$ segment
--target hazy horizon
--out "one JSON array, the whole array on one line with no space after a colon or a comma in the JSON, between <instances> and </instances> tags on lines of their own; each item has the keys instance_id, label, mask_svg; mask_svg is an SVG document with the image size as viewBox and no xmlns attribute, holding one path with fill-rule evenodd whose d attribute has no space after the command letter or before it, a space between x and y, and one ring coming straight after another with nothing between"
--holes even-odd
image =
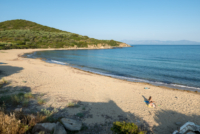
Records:
<instances>
[{"instance_id":1,"label":"hazy horizon","mask_svg":"<svg viewBox=\"0 0 200 134\"><path fill-rule=\"evenodd\" d=\"M200 45L200 42L185 40L172 41L172 40L163 41L159 40L122 40L120 41L131 45Z\"/></svg>"},{"instance_id":2,"label":"hazy horizon","mask_svg":"<svg viewBox=\"0 0 200 134\"><path fill-rule=\"evenodd\" d=\"M188 0L179 0L175 1L171 0L167 1L157 1L159 0L149 1L145 0L139 1L135 1L129 0L125 1L119 0L84 1L80 0L75 1L63 0L58 2L54 1L49 1L45 0L41 1L37 0L33 1L22 1L8 0L4 1L0 0L0 16L1 14L0 22L8 20L19 19L23 19L35 22L44 25L66 31L83 35L86 35L93 38L100 39L128 40L158 40L165 41L169 40L171 41L186 40L200 42L200 16L199 18L200 10L199 6L200 2L199 0L186 1Z\"/></svg>"}]
</instances>

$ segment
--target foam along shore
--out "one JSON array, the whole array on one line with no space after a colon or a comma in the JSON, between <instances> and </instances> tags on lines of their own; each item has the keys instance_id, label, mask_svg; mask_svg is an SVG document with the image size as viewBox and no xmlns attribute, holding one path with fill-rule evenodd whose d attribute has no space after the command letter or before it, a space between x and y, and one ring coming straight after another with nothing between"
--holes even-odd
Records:
<instances>
[{"instance_id":1,"label":"foam along shore","mask_svg":"<svg viewBox=\"0 0 200 134\"><path fill-rule=\"evenodd\" d=\"M32 93L35 94L40 93L45 95L43 96L46 101L44 105L33 108L39 110L43 108L53 107L54 108L64 108L68 109L60 114L61 115L67 117L81 113L85 116L79 120L88 125L99 124L104 125L109 122L126 120L125 121L133 122L139 125L144 124L156 134L167 134L171 133L186 122L190 121L200 125L200 95L190 92L175 90L169 90L169 88L155 86L150 84L144 83L130 82L109 77L95 74L76 69L69 66L49 63L43 61L39 59L32 59L20 57L21 55L35 51L52 50L54 49L15 49L11 50L0 50L0 79L4 78L8 83L4 88L11 87L12 93L18 92L18 88L29 88ZM150 108L146 106L145 101L150 95L156 103L157 108ZM79 107L73 108L66 108L67 104L72 101L79 102ZM146 86L150 89L145 89ZM4 94L0 94L1 97Z\"/></svg>"}]
</instances>

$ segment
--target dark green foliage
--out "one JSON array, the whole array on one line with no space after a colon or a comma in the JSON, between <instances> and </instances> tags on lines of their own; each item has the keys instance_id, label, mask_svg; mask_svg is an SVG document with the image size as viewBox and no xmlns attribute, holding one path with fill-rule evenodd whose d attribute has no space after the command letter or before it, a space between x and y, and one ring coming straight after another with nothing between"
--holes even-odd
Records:
<instances>
[{"instance_id":1,"label":"dark green foliage","mask_svg":"<svg viewBox=\"0 0 200 134\"><path fill-rule=\"evenodd\" d=\"M82 113L77 113L76 116L80 117L78 118L83 118L84 116L84 114Z\"/></svg>"},{"instance_id":2,"label":"dark green foliage","mask_svg":"<svg viewBox=\"0 0 200 134\"><path fill-rule=\"evenodd\" d=\"M111 46L117 46L117 42L113 40L111 40L107 43Z\"/></svg>"},{"instance_id":3,"label":"dark green foliage","mask_svg":"<svg viewBox=\"0 0 200 134\"><path fill-rule=\"evenodd\" d=\"M118 121L113 123L113 127L111 129L114 133L119 134L145 134L145 132L143 131L139 131L138 126L133 123L121 122Z\"/></svg>"},{"instance_id":4,"label":"dark green foliage","mask_svg":"<svg viewBox=\"0 0 200 134\"><path fill-rule=\"evenodd\" d=\"M27 94L22 93L18 93L18 94L9 95L5 95L0 97L0 106L5 103L11 105L15 106L21 104L24 106L27 106L29 101L27 100L34 97L33 96L31 93L25 93Z\"/></svg>"},{"instance_id":5,"label":"dark green foliage","mask_svg":"<svg viewBox=\"0 0 200 134\"><path fill-rule=\"evenodd\" d=\"M34 22L29 21L20 19L16 19L18 20L13 20L5 21L0 23L0 30L3 30L1 31L6 30L21 29L28 30L41 31L56 32L64 32L64 31L57 29L41 25Z\"/></svg>"},{"instance_id":6,"label":"dark green foliage","mask_svg":"<svg viewBox=\"0 0 200 134\"><path fill-rule=\"evenodd\" d=\"M77 45L79 47L87 47L87 43L85 42L78 42Z\"/></svg>"},{"instance_id":7,"label":"dark green foliage","mask_svg":"<svg viewBox=\"0 0 200 134\"><path fill-rule=\"evenodd\" d=\"M64 31L49 27L38 24L30 21L22 20L11 20L9 21L1 22L0 25L0 49L14 49L35 48L56 48L73 47L75 46L85 48L83 47L88 47L88 45L92 45L105 44L112 46L118 46L120 42L119 42L112 40L99 40L92 38L87 37L89 36L83 36L76 34Z\"/></svg>"}]
</instances>

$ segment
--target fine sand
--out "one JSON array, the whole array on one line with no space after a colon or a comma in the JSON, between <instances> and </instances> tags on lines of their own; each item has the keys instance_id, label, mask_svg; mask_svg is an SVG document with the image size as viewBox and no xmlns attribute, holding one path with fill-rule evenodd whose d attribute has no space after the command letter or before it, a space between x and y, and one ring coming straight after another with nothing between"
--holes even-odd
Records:
<instances>
[{"instance_id":1,"label":"fine sand","mask_svg":"<svg viewBox=\"0 0 200 134\"><path fill-rule=\"evenodd\" d=\"M22 88L28 90L34 94L44 94L43 99L46 99L46 104L35 108L39 109L53 107L59 109L65 109L67 110L61 113L64 117L66 112L70 118L70 115L74 115L78 113L83 113L88 116L80 119L82 122L88 125L99 124L103 125L110 122L123 120L136 123L137 125L144 124L156 134L169 134L188 121L191 121L200 125L200 94L189 92L170 89L168 88L155 86L145 83L130 82L100 75L87 72L73 68L69 66L57 65L58 64L47 63L39 59L32 59L19 57L24 53L43 50L33 49L24 49L18 50L15 49L11 50L0 50L0 79L4 78L10 83L2 88L11 87L14 93L18 91ZM147 97L152 96L153 100L156 101L157 108L150 108L146 106L144 100L149 98ZM71 102L79 102L79 107L73 108L65 108ZM148 87L151 89L144 89L144 87Z\"/></svg>"}]
</instances>

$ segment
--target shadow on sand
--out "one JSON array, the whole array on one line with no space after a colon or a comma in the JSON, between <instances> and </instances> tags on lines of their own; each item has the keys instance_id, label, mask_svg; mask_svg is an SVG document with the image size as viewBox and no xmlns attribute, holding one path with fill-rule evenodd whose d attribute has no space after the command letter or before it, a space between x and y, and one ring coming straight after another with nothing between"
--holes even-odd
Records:
<instances>
[{"instance_id":1,"label":"shadow on sand","mask_svg":"<svg viewBox=\"0 0 200 134\"><path fill-rule=\"evenodd\" d=\"M181 126L188 121L193 122L200 125L200 115L184 115L184 114L169 110L163 110L161 109L155 112L154 116L154 120L159 124L152 127L153 133L150 129L149 124L144 120L133 113L128 112L124 112L115 102L111 100L107 102L83 102L76 100L66 100L62 99L56 102L56 104L62 103L66 103L65 107L60 107L56 109L50 105L39 105L37 102L37 96L44 100L48 103L49 98L44 94L40 95L41 94L33 94L34 98L30 99L27 106L23 106L20 102L16 107L12 106L8 106L6 110L12 111L16 108L22 108L24 114L29 115L34 114L36 117L38 113L46 117L39 122L52 122L56 123L62 118L68 118L81 121L83 124L82 131L72 132L67 130L68 134L73 133L84 134L88 133L95 134L97 133L102 134L107 134L112 133L110 129L112 127L112 123L116 121L121 121L132 122L138 125L141 130L147 131L147 134L169 134L176 130ZM19 86L17 87L6 86L0 89L0 97L10 94L14 94L31 92L31 88ZM76 104L71 107L66 105L67 104L71 103ZM3 100L1 100L1 106L3 101ZM145 96L143 100L146 100ZM31 128L29 131L32 132Z\"/></svg>"},{"instance_id":2,"label":"shadow on sand","mask_svg":"<svg viewBox=\"0 0 200 134\"><path fill-rule=\"evenodd\" d=\"M149 126L147 122L146 122L141 118L137 116L133 113L128 112L124 112L121 108L117 106L115 102L111 100L107 102L103 103L87 102L82 102L75 100L70 100L70 102L75 103L76 103L76 105L72 107L63 107L56 109L57 111L46 118L45 122L56 122L60 120L62 118L68 118L81 121L83 124L82 130L74 133L84 134L88 133L93 134L110 134L112 133L110 129L115 121L121 121L131 122L136 124L139 126L140 130L144 130L147 131L147 134L151 134L153 133L149 130ZM38 112L45 109L46 110L52 111L56 110L52 107L44 107L38 106L42 109L38 109ZM67 133L73 133L71 132L67 130ZM89 122L92 124L87 124ZM67 105L68 101L66 101Z\"/></svg>"},{"instance_id":3,"label":"shadow on sand","mask_svg":"<svg viewBox=\"0 0 200 134\"><path fill-rule=\"evenodd\" d=\"M22 70L24 69L21 67L9 66L5 64L7 63L2 63L1 61L0 68L0 81L3 77L11 75L15 73L18 73Z\"/></svg>"},{"instance_id":4,"label":"shadow on sand","mask_svg":"<svg viewBox=\"0 0 200 134\"><path fill-rule=\"evenodd\" d=\"M148 130L149 127L147 123L141 118L137 116L133 113L128 112L124 112L121 108L117 106L115 102L111 100L107 102L102 102L98 103L94 102L83 102L76 100L59 100L67 104L66 107L61 107L56 109L50 105L39 105L38 102L38 97L43 100L47 100L46 101L47 104L49 98L44 94L33 94L34 98L31 98L26 106L23 105L23 99L19 104L13 105L10 104L10 100L5 100L7 95L14 94L27 93L32 91L29 87L22 87L20 86L16 87L12 87L8 85L6 85L0 89L0 105L1 107L4 101L6 103L7 113L9 113L13 111L17 108L22 108L22 110L25 115L29 115L34 114L32 115L36 116L40 114L46 117L44 119L39 121L38 123L41 122L52 122L56 123L56 122L60 121L61 118L68 118L81 121L83 124L81 131L73 132L66 130L68 134L72 133L87 134L85 133L98 134L107 134L112 133L110 129L112 126L113 122L117 121L121 121L132 122L138 125L140 129L140 130L144 130L148 132L148 134L152 134L150 130ZM68 106L69 102L74 104L76 105L70 106L72 107ZM21 119L25 116L21 116L17 119ZM27 133L32 132L30 128ZM59 103L59 101L58 102L55 103Z\"/></svg>"},{"instance_id":5,"label":"shadow on sand","mask_svg":"<svg viewBox=\"0 0 200 134\"><path fill-rule=\"evenodd\" d=\"M179 130L180 127L184 124L189 121L192 122L193 122L198 125L200 125L200 116L198 115L187 115L170 110L161 110L156 112L154 118L155 120L158 124L158 126L154 126L153 129L156 134L160 133L165 134L170 134L174 132L175 130Z\"/></svg>"}]
</instances>

